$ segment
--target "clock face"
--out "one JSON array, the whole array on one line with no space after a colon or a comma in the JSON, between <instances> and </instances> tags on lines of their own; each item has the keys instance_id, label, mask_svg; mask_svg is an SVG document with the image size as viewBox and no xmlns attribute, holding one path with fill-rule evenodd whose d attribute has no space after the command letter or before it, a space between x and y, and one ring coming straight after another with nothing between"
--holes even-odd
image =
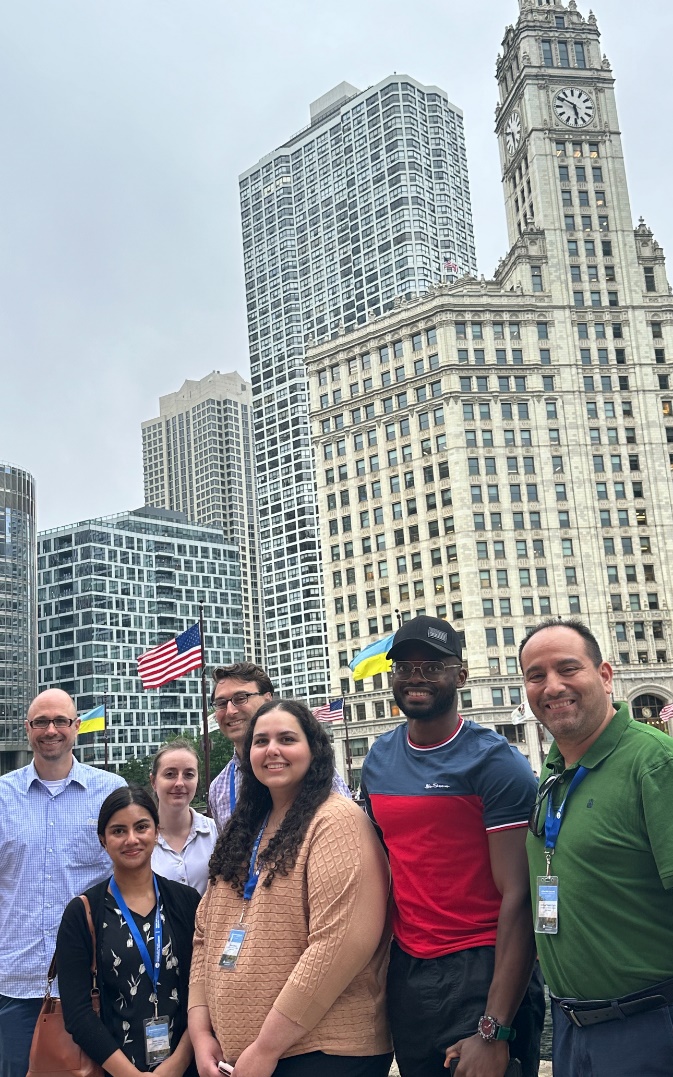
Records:
<instances>
[{"instance_id":1,"label":"clock face","mask_svg":"<svg viewBox=\"0 0 673 1077\"><path fill-rule=\"evenodd\" d=\"M573 128L582 128L588 125L595 117L595 104L592 98L583 90L578 88L565 88L558 92L554 100L554 110L558 118L566 125Z\"/></svg>"},{"instance_id":2,"label":"clock face","mask_svg":"<svg viewBox=\"0 0 673 1077\"><path fill-rule=\"evenodd\" d=\"M520 144L522 135L522 123L520 114L515 110L511 115L506 125L505 130L506 145L509 155L512 156Z\"/></svg>"}]
</instances>

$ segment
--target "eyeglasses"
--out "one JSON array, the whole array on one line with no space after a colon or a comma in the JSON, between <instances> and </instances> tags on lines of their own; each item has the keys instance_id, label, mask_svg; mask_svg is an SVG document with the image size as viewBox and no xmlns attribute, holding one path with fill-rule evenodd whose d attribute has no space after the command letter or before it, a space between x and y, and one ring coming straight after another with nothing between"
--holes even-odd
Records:
<instances>
[{"instance_id":1,"label":"eyeglasses","mask_svg":"<svg viewBox=\"0 0 673 1077\"><path fill-rule=\"evenodd\" d=\"M431 682L440 680L446 671L453 669L460 669L462 665L455 663L446 663L439 661L428 660L414 663L403 661L395 661L392 665L392 670L395 676L404 677L410 677L415 670L419 670L420 674L426 681Z\"/></svg>"},{"instance_id":2,"label":"eyeglasses","mask_svg":"<svg viewBox=\"0 0 673 1077\"><path fill-rule=\"evenodd\" d=\"M32 729L39 730L47 730L52 723L56 730L62 730L70 727L76 719L61 717L57 717L53 719L43 718L37 718L29 721L29 725Z\"/></svg>"},{"instance_id":3,"label":"eyeglasses","mask_svg":"<svg viewBox=\"0 0 673 1077\"><path fill-rule=\"evenodd\" d=\"M249 692L242 691L234 693L230 698L216 697L213 701L213 705L215 709L225 711L228 705L232 703L236 709L245 705L251 696L259 696L263 693L257 692Z\"/></svg>"},{"instance_id":4,"label":"eyeglasses","mask_svg":"<svg viewBox=\"0 0 673 1077\"><path fill-rule=\"evenodd\" d=\"M529 819L528 826L531 833L537 837L541 837L544 834L545 826L546 802L552 791L556 783L563 777L563 773L553 774L548 776L539 787L534 805ZM545 806L545 813L543 813L543 806Z\"/></svg>"}]
</instances>

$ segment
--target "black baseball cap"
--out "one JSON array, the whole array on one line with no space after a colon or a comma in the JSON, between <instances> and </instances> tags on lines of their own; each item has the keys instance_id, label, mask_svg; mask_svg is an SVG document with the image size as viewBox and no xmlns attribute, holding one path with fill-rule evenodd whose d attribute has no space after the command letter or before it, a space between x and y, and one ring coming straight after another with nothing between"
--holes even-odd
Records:
<instances>
[{"instance_id":1,"label":"black baseball cap","mask_svg":"<svg viewBox=\"0 0 673 1077\"><path fill-rule=\"evenodd\" d=\"M408 621L399 628L395 634L392 646L386 657L394 660L401 645L411 642L416 642L424 644L433 648L442 654L455 656L462 661L462 648L459 636L450 624L445 620L424 615L420 615Z\"/></svg>"}]
</instances>

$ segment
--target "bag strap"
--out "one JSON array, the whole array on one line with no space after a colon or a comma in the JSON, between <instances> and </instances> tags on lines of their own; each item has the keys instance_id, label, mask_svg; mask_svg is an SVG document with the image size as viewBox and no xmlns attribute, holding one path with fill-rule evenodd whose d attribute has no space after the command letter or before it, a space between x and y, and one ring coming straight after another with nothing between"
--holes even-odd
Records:
<instances>
[{"instance_id":1,"label":"bag strap","mask_svg":"<svg viewBox=\"0 0 673 1077\"><path fill-rule=\"evenodd\" d=\"M87 925L91 936L92 946L92 953L91 970L93 985L92 993L98 994L97 979L97 966L96 937L89 900L84 893L79 897L83 904L87 921ZM55 950L47 973L47 998L51 993L51 987L57 975L56 956Z\"/></svg>"}]
</instances>

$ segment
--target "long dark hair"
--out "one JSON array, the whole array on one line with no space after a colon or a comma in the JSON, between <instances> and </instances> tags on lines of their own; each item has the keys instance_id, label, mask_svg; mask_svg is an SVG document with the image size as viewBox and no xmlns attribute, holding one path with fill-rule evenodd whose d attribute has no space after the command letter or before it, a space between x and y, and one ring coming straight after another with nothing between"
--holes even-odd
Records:
<instances>
[{"instance_id":1,"label":"long dark hair","mask_svg":"<svg viewBox=\"0 0 673 1077\"><path fill-rule=\"evenodd\" d=\"M100 808L97 826L97 831L99 838L104 837L106 826L113 815L117 812L135 804L145 809L151 817L158 830L159 824L159 818L156 805L150 793L141 786L119 786L106 798Z\"/></svg>"},{"instance_id":2,"label":"long dark hair","mask_svg":"<svg viewBox=\"0 0 673 1077\"><path fill-rule=\"evenodd\" d=\"M305 704L294 700L276 700L267 701L250 722L246 735L241 760L242 782L240 795L234 812L216 843L209 867L209 877L213 882L219 875L242 896L249 869L251 851L263 819L273 806L270 791L255 777L250 764L250 750L256 722L265 714L276 709L292 714L307 738L312 760L295 800L287 812L279 828L259 858L259 866L267 870L262 886L269 887L277 873L285 877L295 865L298 852L312 817L330 793L334 769L334 757L332 747L324 726L319 723Z\"/></svg>"}]
</instances>

